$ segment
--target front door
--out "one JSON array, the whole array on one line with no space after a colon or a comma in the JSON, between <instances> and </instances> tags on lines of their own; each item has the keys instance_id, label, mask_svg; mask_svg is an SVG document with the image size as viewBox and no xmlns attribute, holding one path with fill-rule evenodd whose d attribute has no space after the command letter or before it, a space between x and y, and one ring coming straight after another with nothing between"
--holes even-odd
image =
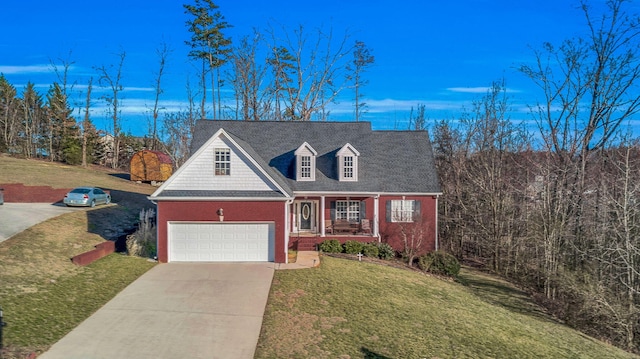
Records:
<instances>
[{"instance_id":1,"label":"front door","mask_svg":"<svg viewBox=\"0 0 640 359\"><path fill-rule=\"evenodd\" d=\"M306 202L300 202L299 225L299 229L302 231L311 231L313 228L312 223L313 225L313 202L309 202L305 201Z\"/></svg>"}]
</instances>

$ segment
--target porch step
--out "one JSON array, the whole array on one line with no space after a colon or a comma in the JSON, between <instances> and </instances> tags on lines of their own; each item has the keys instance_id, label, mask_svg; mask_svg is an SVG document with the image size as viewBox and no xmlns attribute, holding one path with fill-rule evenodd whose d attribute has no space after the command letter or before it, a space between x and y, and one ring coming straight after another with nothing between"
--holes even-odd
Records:
<instances>
[{"instance_id":1,"label":"porch step","mask_svg":"<svg viewBox=\"0 0 640 359\"><path fill-rule=\"evenodd\" d=\"M301 238L297 241L297 250L300 251L316 251L316 249L315 238L311 239Z\"/></svg>"}]
</instances>

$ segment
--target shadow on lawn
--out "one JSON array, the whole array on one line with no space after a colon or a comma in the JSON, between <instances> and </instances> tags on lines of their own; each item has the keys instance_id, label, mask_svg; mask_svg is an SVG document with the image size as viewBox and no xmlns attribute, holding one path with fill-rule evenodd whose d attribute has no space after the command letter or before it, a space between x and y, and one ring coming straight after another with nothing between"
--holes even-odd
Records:
<instances>
[{"instance_id":1,"label":"shadow on lawn","mask_svg":"<svg viewBox=\"0 0 640 359\"><path fill-rule=\"evenodd\" d=\"M127 234L131 234L137 227L141 210L147 208L154 208L153 203L147 199L148 195L139 193L123 191L111 189L105 189L111 194L112 202L116 205L104 206L98 206L95 210L87 211L88 223L88 232L98 234L106 240L116 241L116 251L120 252L126 250L123 240Z\"/></svg>"},{"instance_id":2,"label":"shadow on lawn","mask_svg":"<svg viewBox=\"0 0 640 359\"><path fill-rule=\"evenodd\" d=\"M474 270L462 270L459 276L459 281L464 285L469 288L482 300L491 304L500 306L508 310L518 313L551 321L556 321L533 301L527 293L516 288L507 282L502 280Z\"/></svg>"},{"instance_id":3,"label":"shadow on lawn","mask_svg":"<svg viewBox=\"0 0 640 359\"><path fill-rule=\"evenodd\" d=\"M361 351L364 355L364 358L367 359L391 359L391 358L377 353L372 351L365 347L363 347L362 346Z\"/></svg>"}]
</instances>

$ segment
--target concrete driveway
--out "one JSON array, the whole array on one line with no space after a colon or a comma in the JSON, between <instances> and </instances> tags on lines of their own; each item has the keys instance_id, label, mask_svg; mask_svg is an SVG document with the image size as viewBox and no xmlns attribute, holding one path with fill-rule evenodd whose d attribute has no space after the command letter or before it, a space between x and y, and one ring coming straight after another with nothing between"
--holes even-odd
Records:
<instances>
[{"instance_id":1,"label":"concrete driveway","mask_svg":"<svg viewBox=\"0 0 640 359\"><path fill-rule=\"evenodd\" d=\"M261 327L265 307L274 272L275 263L170 263L157 265L122 291L118 295L38 358L44 359L161 358L167 359L178 358L253 358Z\"/></svg>"},{"instance_id":2,"label":"concrete driveway","mask_svg":"<svg viewBox=\"0 0 640 359\"><path fill-rule=\"evenodd\" d=\"M65 213L76 210L82 210L82 208L73 208L67 207L62 204L38 203L5 203L0 206L0 242L1 242L22 231L38 223Z\"/></svg>"}]
</instances>

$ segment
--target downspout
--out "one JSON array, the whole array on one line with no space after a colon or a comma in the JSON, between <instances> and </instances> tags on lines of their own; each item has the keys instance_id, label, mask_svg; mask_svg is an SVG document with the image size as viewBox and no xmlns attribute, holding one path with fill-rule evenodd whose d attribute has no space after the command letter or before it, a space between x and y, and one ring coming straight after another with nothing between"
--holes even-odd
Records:
<instances>
[{"instance_id":1,"label":"downspout","mask_svg":"<svg viewBox=\"0 0 640 359\"><path fill-rule=\"evenodd\" d=\"M285 264L288 263L288 251L290 227L290 213L289 209L291 205L294 201L293 197L292 199L288 199L285 203L284 213L285 219L285 229L284 227L285 233L285 243L284 250L285 260Z\"/></svg>"},{"instance_id":2,"label":"downspout","mask_svg":"<svg viewBox=\"0 0 640 359\"><path fill-rule=\"evenodd\" d=\"M439 248L439 238L438 219L438 212L439 214L438 203L439 195L436 195L435 202L435 249L437 252Z\"/></svg>"}]
</instances>

